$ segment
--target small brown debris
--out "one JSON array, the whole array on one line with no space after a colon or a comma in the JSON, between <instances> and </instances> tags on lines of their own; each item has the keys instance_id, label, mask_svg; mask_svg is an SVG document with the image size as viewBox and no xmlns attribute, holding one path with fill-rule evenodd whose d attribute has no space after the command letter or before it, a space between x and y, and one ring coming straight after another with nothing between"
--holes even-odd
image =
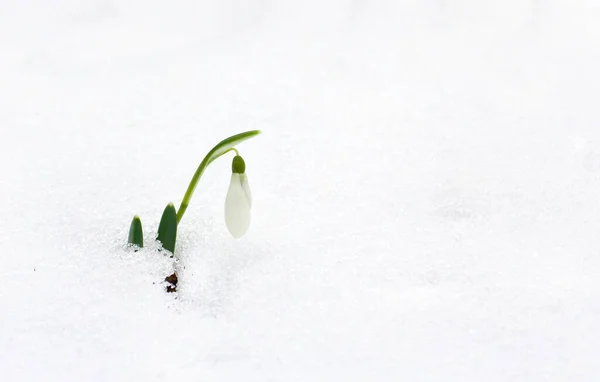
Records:
<instances>
[{"instance_id":1,"label":"small brown debris","mask_svg":"<svg viewBox=\"0 0 600 382\"><path fill-rule=\"evenodd\" d=\"M175 272L171 275L166 277L165 280L167 282L175 286L176 286L178 282L178 278Z\"/></svg>"},{"instance_id":2,"label":"small brown debris","mask_svg":"<svg viewBox=\"0 0 600 382\"><path fill-rule=\"evenodd\" d=\"M178 278L175 272L171 275L166 277L165 280L168 283L172 285L167 285L166 290L169 294L170 293L176 292L177 288Z\"/></svg>"}]
</instances>

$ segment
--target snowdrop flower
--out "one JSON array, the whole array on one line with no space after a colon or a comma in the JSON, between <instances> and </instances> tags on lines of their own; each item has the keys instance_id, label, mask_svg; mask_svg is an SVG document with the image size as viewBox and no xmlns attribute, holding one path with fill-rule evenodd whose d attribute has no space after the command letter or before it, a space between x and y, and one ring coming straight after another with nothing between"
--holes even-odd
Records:
<instances>
[{"instance_id":1,"label":"snowdrop flower","mask_svg":"<svg viewBox=\"0 0 600 382\"><path fill-rule=\"evenodd\" d=\"M241 156L237 155L233 158L232 167L232 174L230 183L225 202L225 221L228 229L232 236L236 238L242 237L248 229L250 224L250 213L252 202L251 193L247 177L245 173L245 162Z\"/></svg>"}]
</instances>

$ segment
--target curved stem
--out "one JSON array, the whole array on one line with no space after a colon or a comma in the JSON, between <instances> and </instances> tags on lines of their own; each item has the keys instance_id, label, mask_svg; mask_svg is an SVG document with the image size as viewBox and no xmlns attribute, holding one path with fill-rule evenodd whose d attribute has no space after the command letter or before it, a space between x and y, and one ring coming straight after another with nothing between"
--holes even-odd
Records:
<instances>
[{"instance_id":1,"label":"curved stem","mask_svg":"<svg viewBox=\"0 0 600 382\"><path fill-rule=\"evenodd\" d=\"M221 155L223 155L229 152L234 151L237 157L238 155L239 157L239 152L236 148L232 148L226 151Z\"/></svg>"},{"instance_id":2,"label":"curved stem","mask_svg":"<svg viewBox=\"0 0 600 382\"><path fill-rule=\"evenodd\" d=\"M260 130L252 130L232 136L223 140L212 149L209 152L202 161L193 176L187 189L177 213L177 223L180 222L187 208L192 197L198 182L206 168L211 163L219 157L230 151L235 151L236 155L240 155L234 146L248 139L260 134Z\"/></svg>"}]
</instances>

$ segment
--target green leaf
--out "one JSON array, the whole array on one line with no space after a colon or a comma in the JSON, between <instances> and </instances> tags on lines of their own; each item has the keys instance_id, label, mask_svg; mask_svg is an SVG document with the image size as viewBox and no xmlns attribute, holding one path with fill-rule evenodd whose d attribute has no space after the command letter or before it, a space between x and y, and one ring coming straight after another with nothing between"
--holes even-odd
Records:
<instances>
[{"instance_id":1,"label":"green leaf","mask_svg":"<svg viewBox=\"0 0 600 382\"><path fill-rule=\"evenodd\" d=\"M135 245L143 249L143 235L142 224L140 218L136 215L131 222L128 239L128 243Z\"/></svg>"},{"instance_id":2,"label":"green leaf","mask_svg":"<svg viewBox=\"0 0 600 382\"><path fill-rule=\"evenodd\" d=\"M177 217L175 208L173 204L169 203L166 207L164 211L159 225L158 232L157 240L161 242L164 249L169 251L174 254L176 240L177 230Z\"/></svg>"},{"instance_id":3,"label":"green leaf","mask_svg":"<svg viewBox=\"0 0 600 382\"><path fill-rule=\"evenodd\" d=\"M238 144L259 134L260 134L260 130L252 130L229 137L225 139L218 144L208 153L200 164L191 181L185 194L177 213L177 222L180 222L186 210L198 182L207 166L219 157L233 148Z\"/></svg>"}]
</instances>

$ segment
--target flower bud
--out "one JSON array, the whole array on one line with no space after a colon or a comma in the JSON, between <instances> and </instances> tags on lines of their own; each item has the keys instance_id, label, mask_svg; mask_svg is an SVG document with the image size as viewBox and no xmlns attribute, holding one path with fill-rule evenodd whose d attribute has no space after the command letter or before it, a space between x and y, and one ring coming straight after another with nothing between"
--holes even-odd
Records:
<instances>
[{"instance_id":1,"label":"flower bud","mask_svg":"<svg viewBox=\"0 0 600 382\"><path fill-rule=\"evenodd\" d=\"M232 174L230 183L225 202L225 220L228 230L235 238L239 238L245 234L249 227L250 223L252 199L251 193L247 177L245 173L245 162L241 156L235 156L232 162Z\"/></svg>"}]
</instances>

